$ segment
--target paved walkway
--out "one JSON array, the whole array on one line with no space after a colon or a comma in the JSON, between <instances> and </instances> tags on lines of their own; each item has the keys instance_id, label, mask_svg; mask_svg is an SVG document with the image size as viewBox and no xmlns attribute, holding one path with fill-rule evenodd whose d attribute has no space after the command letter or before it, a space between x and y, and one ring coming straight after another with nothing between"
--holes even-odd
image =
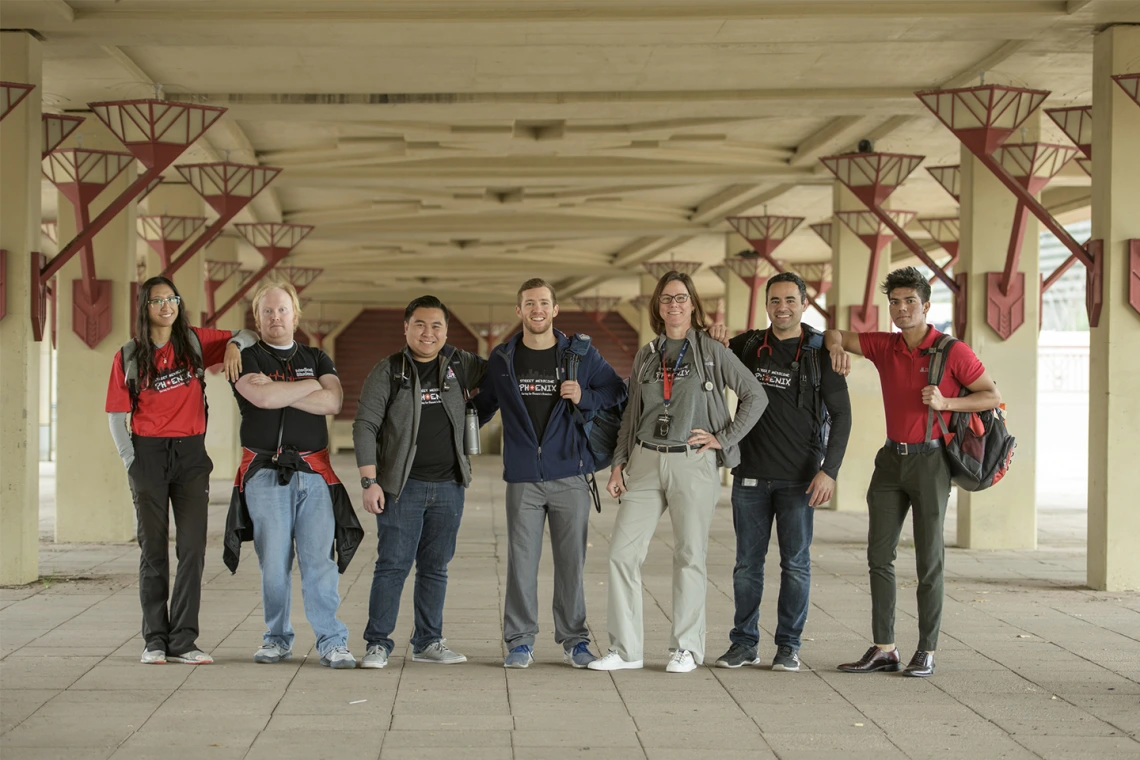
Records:
<instances>
[{"instance_id":1,"label":"paved walkway","mask_svg":"<svg viewBox=\"0 0 1140 760\"><path fill-rule=\"evenodd\" d=\"M217 481L199 643L217 659L213 666L141 666L136 546L42 544L43 582L0 591L0 750L3 760L116 758L295 758L457 760L553 758L744 759L857 758L1140 758L1140 594L1099 593L1084 589L1083 541L1074 540L1083 517L1066 509L1041 514L1042 549L1032 552L948 551L947 595L937 676L929 680L838 674L833 666L861 655L869 634L869 596L864 556L865 516L822 512L817 515L811 612L801 657L809 670L796 674L774 673L763 667L731 671L705 667L686 675L664 674L670 608L671 538L667 519L658 531L645 566L647 669L612 674L569 670L552 638L549 609L544 609L536 664L523 672L502 669L501 616L506 549L499 461L482 457L469 495L445 611L448 644L470 658L458 667L412 664L406 647L398 648L387 670L331 671L319 666L295 581L296 659L270 667L250 661L262 631L258 571L251 549L234 577L221 564L220 534L229 484ZM709 658L725 649L732 616L733 534L726 490L712 528L709 575ZM606 558L615 506L593 517L585 590L594 637L605 642ZM341 581L342 613L360 657L374 550L366 545ZM906 657L916 644L913 555L908 540L900 551L899 637ZM771 577L760 622L771 634L776 579ZM410 586L399 618L401 636L411 629ZM545 556L539 593L551 599L551 568ZM350 458L341 456L335 466L346 477L356 473Z\"/></svg>"}]
</instances>

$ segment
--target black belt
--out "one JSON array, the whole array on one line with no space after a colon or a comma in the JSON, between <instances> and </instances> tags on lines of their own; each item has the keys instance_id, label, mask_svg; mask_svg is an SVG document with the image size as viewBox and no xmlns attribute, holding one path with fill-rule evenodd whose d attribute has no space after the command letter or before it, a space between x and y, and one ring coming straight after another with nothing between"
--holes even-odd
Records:
<instances>
[{"instance_id":1,"label":"black belt","mask_svg":"<svg viewBox=\"0 0 1140 760\"><path fill-rule=\"evenodd\" d=\"M938 439L916 444L906 444L893 441L888 438L885 442L885 447L897 454L902 455L910 455L924 453L938 449L942 446L942 440Z\"/></svg>"},{"instance_id":2,"label":"black belt","mask_svg":"<svg viewBox=\"0 0 1140 760\"><path fill-rule=\"evenodd\" d=\"M648 443L642 440L638 439L637 443L644 448L656 451L660 453L682 453L700 448L698 445L677 445L671 446Z\"/></svg>"}]
</instances>

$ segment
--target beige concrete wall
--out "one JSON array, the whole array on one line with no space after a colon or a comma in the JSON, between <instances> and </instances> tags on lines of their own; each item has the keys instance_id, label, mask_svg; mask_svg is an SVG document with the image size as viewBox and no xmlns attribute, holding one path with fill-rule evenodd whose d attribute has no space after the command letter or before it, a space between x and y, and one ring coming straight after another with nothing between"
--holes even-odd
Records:
<instances>
[{"instance_id":1,"label":"beige concrete wall","mask_svg":"<svg viewBox=\"0 0 1140 760\"><path fill-rule=\"evenodd\" d=\"M59 276L58 385L58 410L59 428L56 500L56 540L60 542L95 542L128 541L134 536L134 511L125 471L110 436L105 409L107 383L114 355L130 337L130 323L135 316L128 288L136 273L136 211L133 203L110 222L93 240L97 277L112 281L112 332L92 349L72 330L73 282L81 276L79 255L61 269ZM91 114L79 129L85 148L123 150L121 143ZM92 219L131 184L133 172L126 171L110 184L91 205ZM60 240L70 240L77 231L71 203L62 194L58 195Z\"/></svg>"},{"instance_id":2,"label":"beige concrete wall","mask_svg":"<svg viewBox=\"0 0 1140 760\"><path fill-rule=\"evenodd\" d=\"M0 248L6 250L6 317L0 321L0 386L3 390L3 402L0 406L0 584L21 584L33 581L38 577L38 523L39 501L38 470L38 415L40 384L40 347L34 343L29 315L31 253L39 248L41 203L40 184L41 44L26 32L0 32L0 79L38 85L0 124Z\"/></svg>"}]
</instances>

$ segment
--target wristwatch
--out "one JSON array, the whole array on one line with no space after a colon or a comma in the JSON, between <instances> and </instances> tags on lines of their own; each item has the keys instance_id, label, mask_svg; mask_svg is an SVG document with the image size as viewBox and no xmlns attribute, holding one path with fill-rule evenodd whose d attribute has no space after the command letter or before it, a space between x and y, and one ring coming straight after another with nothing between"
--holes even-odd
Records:
<instances>
[{"instance_id":1,"label":"wristwatch","mask_svg":"<svg viewBox=\"0 0 1140 760\"><path fill-rule=\"evenodd\" d=\"M377 478L363 477L361 479L361 485L362 489L367 489L371 486L377 483Z\"/></svg>"}]
</instances>

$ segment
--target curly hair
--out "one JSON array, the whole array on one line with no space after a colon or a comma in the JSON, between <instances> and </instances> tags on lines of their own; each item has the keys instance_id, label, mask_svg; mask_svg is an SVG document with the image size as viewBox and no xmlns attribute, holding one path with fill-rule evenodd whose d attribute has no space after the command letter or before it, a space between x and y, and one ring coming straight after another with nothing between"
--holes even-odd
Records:
<instances>
[{"instance_id":1,"label":"curly hair","mask_svg":"<svg viewBox=\"0 0 1140 760\"><path fill-rule=\"evenodd\" d=\"M926 277L917 267L910 266L891 271L886 278L881 287L881 292L889 297L892 291L899 288L915 290L923 303L929 303L931 294L931 287Z\"/></svg>"}]
</instances>

